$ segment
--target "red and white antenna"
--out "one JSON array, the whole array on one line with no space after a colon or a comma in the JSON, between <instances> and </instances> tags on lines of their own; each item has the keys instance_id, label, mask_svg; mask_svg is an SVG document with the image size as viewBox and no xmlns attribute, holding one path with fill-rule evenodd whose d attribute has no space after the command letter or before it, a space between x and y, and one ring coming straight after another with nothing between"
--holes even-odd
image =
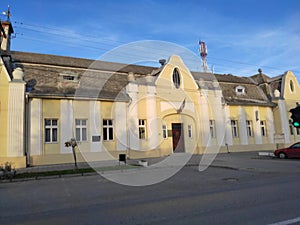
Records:
<instances>
[{"instance_id":1,"label":"red and white antenna","mask_svg":"<svg viewBox=\"0 0 300 225\"><path fill-rule=\"evenodd\" d=\"M199 50L202 61L202 64L203 72L209 72L208 68L207 61L206 57L208 53L207 48L205 42L201 41L199 41Z\"/></svg>"}]
</instances>

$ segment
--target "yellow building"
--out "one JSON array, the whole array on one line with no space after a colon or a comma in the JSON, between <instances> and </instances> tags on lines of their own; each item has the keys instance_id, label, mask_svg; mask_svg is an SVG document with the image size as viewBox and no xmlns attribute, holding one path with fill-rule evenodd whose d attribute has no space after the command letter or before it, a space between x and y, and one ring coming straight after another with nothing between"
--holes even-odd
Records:
<instances>
[{"instance_id":1,"label":"yellow building","mask_svg":"<svg viewBox=\"0 0 300 225\"><path fill-rule=\"evenodd\" d=\"M210 152L274 150L277 144L287 145L300 140L300 130L293 127L289 122L289 110L295 107L300 100L300 87L296 78L290 71L273 78L267 77L260 69L258 74L250 77L194 72L189 70L179 56L173 55L159 68L124 64L42 54L19 52L10 52L7 48L2 50L1 61L0 88L0 163L8 161L14 162L18 168L28 165L37 165L67 163L73 161L71 148L65 147L65 141L75 138L78 144L77 152L79 161L95 161L117 158L120 153L126 153L129 158L158 157L165 156L178 152L187 152L195 154ZM8 29L8 34L13 31Z\"/></svg>"}]
</instances>

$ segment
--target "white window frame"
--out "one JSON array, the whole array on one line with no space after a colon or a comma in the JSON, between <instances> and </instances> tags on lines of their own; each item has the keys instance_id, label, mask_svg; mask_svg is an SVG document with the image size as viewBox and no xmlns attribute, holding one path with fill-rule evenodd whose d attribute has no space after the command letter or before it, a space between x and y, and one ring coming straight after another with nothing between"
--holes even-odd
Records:
<instances>
[{"instance_id":1,"label":"white window frame","mask_svg":"<svg viewBox=\"0 0 300 225\"><path fill-rule=\"evenodd\" d=\"M114 121L111 119L103 119L103 140L106 141L113 141L114 139L114 125L113 127Z\"/></svg>"},{"instance_id":2,"label":"white window frame","mask_svg":"<svg viewBox=\"0 0 300 225\"><path fill-rule=\"evenodd\" d=\"M232 137L234 138L238 138L239 137L238 126L238 121L236 120L231 120Z\"/></svg>"},{"instance_id":3,"label":"white window frame","mask_svg":"<svg viewBox=\"0 0 300 225\"><path fill-rule=\"evenodd\" d=\"M245 87L242 86L238 86L235 88L235 92L238 94L245 94Z\"/></svg>"},{"instance_id":4,"label":"white window frame","mask_svg":"<svg viewBox=\"0 0 300 225\"><path fill-rule=\"evenodd\" d=\"M76 141L79 142L87 142L88 140L88 120L86 119L75 119L75 133ZM85 131L85 137L84 137L83 133L84 135L84 129Z\"/></svg>"},{"instance_id":5,"label":"white window frame","mask_svg":"<svg viewBox=\"0 0 300 225\"><path fill-rule=\"evenodd\" d=\"M294 135L294 127L292 123L292 120L289 120L289 121L290 135Z\"/></svg>"},{"instance_id":6,"label":"white window frame","mask_svg":"<svg viewBox=\"0 0 300 225\"><path fill-rule=\"evenodd\" d=\"M53 119L45 118L44 121L44 139L45 143L58 143L58 136L59 138L58 131L58 119ZM46 137L47 132L48 129L50 133L50 138L48 141ZM46 121L50 121L50 124L48 125L46 125ZM54 140L55 135L54 134L56 130L56 140ZM56 125L53 125L53 122L56 121Z\"/></svg>"},{"instance_id":7,"label":"white window frame","mask_svg":"<svg viewBox=\"0 0 300 225\"><path fill-rule=\"evenodd\" d=\"M192 125L188 125L188 137L191 138L192 138Z\"/></svg>"},{"instance_id":8,"label":"white window frame","mask_svg":"<svg viewBox=\"0 0 300 225\"><path fill-rule=\"evenodd\" d=\"M167 127L166 125L162 125L162 135L164 139L168 138Z\"/></svg>"},{"instance_id":9,"label":"white window frame","mask_svg":"<svg viewBox=\"0 0 300 225\"><path fill-rule=\"evenodd\" d=\"M139 119L139 130L138 128L139 134L139 139L141 140L145 140L146 138L146 120L144 119Z\"/></svg>"},{"instance_id":10,"label":"white window frame","mask_svg":"<svg viewBox=\"0 0 300 225\"><path fill-rule=\"evenodd\" d=\"M215 120L209 120L210 137L212 138L215 138L216 137L215 126Z\"/></svg>"},{"instance_id":11,"label":"white window frame","mask_svg":"<svg viewBox=\"0 0 300 225\"><path fill-rule=\"evenodd\" d=\"M178 68L174 68L172 76L173 82L174 85L176 89L180 88L181 83L181 79L180 74Z\"/></svg>"},{"instance_id":12,"label":"white window frame","mask_svg":"<svg viewBox=\"0 0 300 225\"><path fill-rule=\"evenodd\" d=\"M249 137L253 137L252 121L253 120L246 120L246 124L247 136Z\"/></svg>"},{"instance_id":13,"label":"white window frame","mask_svg":"<svg viewBox=\"0 0 300 225\"><path fill-rule=\"evenodd\" d=\"M296 128L296 134L299 135L300 135L300 128Z\"/></svg>"},{"instance_id":14,"label":"white window frame","mask_svg":"<svg viewBox=\"0 0 300 225\"><path fill-rule=\"evenodd\" d=\"M261 134L263 137L267 137L267 133L266 122L265 120L261 120L260 122Z\"/></svg>"}]
</instances>

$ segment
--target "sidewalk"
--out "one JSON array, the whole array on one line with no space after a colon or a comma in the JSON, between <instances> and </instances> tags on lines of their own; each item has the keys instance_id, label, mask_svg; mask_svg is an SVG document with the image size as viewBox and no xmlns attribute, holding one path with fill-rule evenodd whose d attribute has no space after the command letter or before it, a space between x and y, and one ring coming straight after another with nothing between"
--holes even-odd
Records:
<instances>
[{"instance_id":1,"label":"sidewalk","mask_svg":"<svg viewBox=\"0 0 300 225\"><path fill-rule=\"evenodd\" d=\"M223 153L218 153L209 165L204 164L210 161L204 160L206 155L193 155L184 166L192 166L199 167L200 161L202 166L206 167L211 167L236 170L266 172L290 172L288 171L300 172L300 160L285 160L275 159L271 157L259 156L257 151L252 152L245 152ZM82 162L77 164L79 169L84 169L95 168L99 171L103 170L106 173L110 171L114 171L113 173L120 171L124 172L128 169L132 170L134 165L138 165L139 158L134 160L127 160L128 168L122 161L120 164L118 160L114 160L88 163L89 162ZM183 158L190 158L185 154L181 154L177 153L175 156L175 160L168 162L169 157L153 158L143 158L148 164L148 167L143 169L152 169L151 165L155 166L156 168L163 168L180 166L182 162ZM63 164L51 165L37 166L20 169L17 170L17 174L32 173L38 173L58 171L73 170L75 169L74 162L69 164ZM80 176L85 172L79 172L77 175ZM144 167L135 167L141 169ZM91 172L95 174L97 172ZM157 165L162 165L157 167ZM76 174L71 175L76 176Z\"/></svg>"},{"instance_id":2,"label":"sidewalk","mask_svg":"<svg viewBox=\"0 0 300 225\"><path fill-rule=\"evenodd\" d=\"M258 152L237 152L235 153L219 153L213 161L211 166L229 167L235 169L237 169L253 165L253 159L258 159ZM69 163L67 164L56 164L50 165L34 166L20 169L16 169L18 174L25 173L41 172L56 171L70 170L75 169L74 163ZM125 165L124 162L120 162L120 164L118 160L108 160L110 161L92 162L83 162L77 163L79 169L86 168L107 168L109 171L109 167L115 167L121 165ZM169 157L163 157L159 158L154 158L132 159L128 159L126 163L129 165L138 165L138 160L143 160L147 161L149 166L156 164L164 160ZM204 155L192 155L190 159L185 166L198 166L203 156Z\"/></svg>"}]
</instances>

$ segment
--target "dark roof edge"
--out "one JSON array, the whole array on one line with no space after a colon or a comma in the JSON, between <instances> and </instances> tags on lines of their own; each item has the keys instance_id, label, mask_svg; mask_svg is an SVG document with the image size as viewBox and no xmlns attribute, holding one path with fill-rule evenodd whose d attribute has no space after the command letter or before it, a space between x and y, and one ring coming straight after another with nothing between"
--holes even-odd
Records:
<instances>
[{"instance_id":1,"label":"dark roof edge","mask_svg":"<svg viewBox=\"0 0 300 225\"><path fill-rule=\"evenodd\" d=\"M237 102L236 103L230 102L226 102L227 105L240 106L260 106L271 107L275 107L278 105L275 103L253 103Z\"/></svg>"},{"instance_id":2,"label":"dark roof edge","mask_svg":"<svg viewBox=\"0 0 300 225\"><path fill-rule=\"evenodd\" d=\"M61 100L59 99L78 100L98 100L102 101L125 102L130 102L130 98L129 97L126 99L110 98L96 97L92 97L68 95L62 95L44 94L40 94L28 93L28 97L31 98L51 99L56 99Z\"/></svg>"},{"instance_id":3,"label":"dark roof edge","mask_svg":"<svg viewBox=\"0 0 300 225\"><path fill-rule=\"evenodd\" d=\"M104 70L116 72L123 72L124 68L129 66L133 66L137 69L147 68L151 70L157 69L157 67L153 67L133 64L129 64L121 63L117 62L103 61L96 59L92 59L80 58L68 56L64 56L49 54L36 53L28 52L15 51L11 51L11 56L15 62L26 63L39 64L59 66L66 67L70 67L88 69L88 68L93 69ZM126 69L125 72L129 72ZM131 71L134 72L136 71Z\"/></svg>"}]
</instances>

